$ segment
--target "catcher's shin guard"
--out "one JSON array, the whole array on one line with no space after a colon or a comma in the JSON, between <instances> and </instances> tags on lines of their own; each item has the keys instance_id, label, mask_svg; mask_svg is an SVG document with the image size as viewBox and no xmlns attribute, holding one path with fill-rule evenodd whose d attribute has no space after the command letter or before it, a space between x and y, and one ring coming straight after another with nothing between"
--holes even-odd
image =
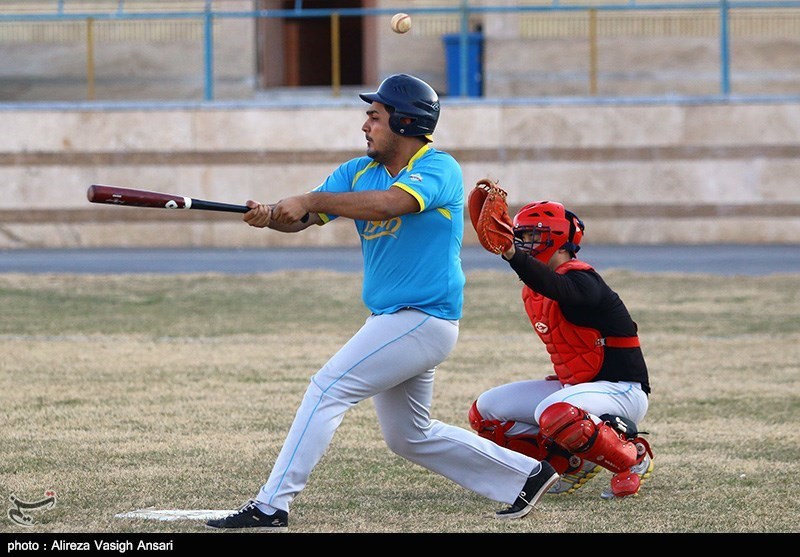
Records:
<instances>
[{"instance_id":1,"label":"catcher's shin guard","mask_svg":"<svg viewBox=\"0 0 800 557\"><path fill-rule=\"evenodd\" d=\"M617 474L630 472L631 468L641 462L647 453L651 453L649 446L645 440L637 437L632 440L612 427L607 421L597 425L586 412L568 403L560 402L548 407L540 417L541 432L557 444L584 459L595 463ZM638 486L631 485L623 490L638 489Z\"/></svg>"},{"instance_id":2,"label":"catcher's shin guard","mask_svg":"<svg viewBox=\"0 0 800 557\"><path fill-rule=\"evenodd\" d=\"M469 411L470 426L481 436L497 444L540 461L545 460L561 475L580 469L583 464L583 459L570 453L546 439L541 435L525 435L507 436L506 432L516 423L512 421L502 422L498 420L485 420L480 414L477 408L477 401L474 401Z\"/></svg>"}]
</instances>

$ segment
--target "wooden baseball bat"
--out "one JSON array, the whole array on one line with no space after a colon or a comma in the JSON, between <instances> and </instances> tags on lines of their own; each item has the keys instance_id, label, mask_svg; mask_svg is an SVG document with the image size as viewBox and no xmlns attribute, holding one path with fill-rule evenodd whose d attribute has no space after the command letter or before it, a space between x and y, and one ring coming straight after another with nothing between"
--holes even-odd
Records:
<instances>
[{"instance_id":1,"label":"wooden baseball bat","mask_svg":"<svg viewBox=\"0 0 800 557\"><path fill-rule=\"evenodd\" d=\"M93 203L99 203L143 207L175 209L189 209L245 213L250 210L247 206L210 201L166 193L106 185L93 184L88 188L87 195L88 200Z\"/></svg>"},{"instance_id":2,"label":"wooden baseball bat","mask_svg":"<svg viewBox=\"0 0 800 557\"><path fill-rule=\"evenodd\" d=\"M93 184L88 188L87 197L90 202L97 203L143 207L177 209L188 209L244 213L251 209L245 205L239 205L199 199L167 193L105 185ZM301 218L301 222L307 222L309 217L308 213Z\"/></svg>"}]
</instances>

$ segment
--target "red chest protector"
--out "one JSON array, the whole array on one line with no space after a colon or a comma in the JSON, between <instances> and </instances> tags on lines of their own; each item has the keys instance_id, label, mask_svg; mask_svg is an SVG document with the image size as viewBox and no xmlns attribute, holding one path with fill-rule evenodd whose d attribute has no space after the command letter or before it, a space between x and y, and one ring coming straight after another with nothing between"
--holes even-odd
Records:
<instances>
[{"instance_id":1,"label":"red chest protector","mask_svg":"<svg viewBox=\"0 0 800 557\"><path fill-rule=\"evenodd\" d=\"M566 320L558 303L535 292L525 285L522 291L522 296L525 308L534 329L546 347L560 383L573 385L591 381L599 373L604 360L605 346L620 347L639 347L639 337L603 337L596 329L578 326ZM573 259L557 267L556 273L563 274L571 270L594 270L589 264L579 260Z\"/></svg>"}]
</instances>

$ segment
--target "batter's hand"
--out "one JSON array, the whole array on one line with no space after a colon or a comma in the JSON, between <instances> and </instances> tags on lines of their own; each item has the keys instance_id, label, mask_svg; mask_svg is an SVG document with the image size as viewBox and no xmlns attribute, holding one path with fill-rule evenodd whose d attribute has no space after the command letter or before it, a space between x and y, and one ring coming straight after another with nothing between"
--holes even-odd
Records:
<instances>
[{"instance_id":1,"label":"batter's hand","mask_svg":"<svg viewBox=\"0 0 800 557\"><path fill-rule=\"evenodd\" d=\"M307 220L308 211L305 207L304 202L304 196L300 195L287 198L280 201L273 206L272 214L272 218L276 223L287 225L295 223L302 220Z\"/></svg>"},{"instance_id":2,"label":"batter's hand","mask_svg":"<svg viewBox=\"0 0 800 557\"><path fill-rule=\"evenodd\" d=\"M245 222L251 226L259 228L264 228L268 226L272 219L272 206L263 204L250 200L245 203L251 210L244 214L243 219Z\"/></svg>"}]
</instances>

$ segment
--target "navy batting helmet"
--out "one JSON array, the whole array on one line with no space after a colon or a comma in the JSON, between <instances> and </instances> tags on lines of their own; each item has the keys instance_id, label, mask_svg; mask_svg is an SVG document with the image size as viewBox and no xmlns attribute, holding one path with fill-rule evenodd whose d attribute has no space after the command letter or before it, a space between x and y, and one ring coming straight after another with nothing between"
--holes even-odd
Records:
<instances>
[{"instance_id":1,"label":"navy batting helmet","mask_svg":"<svg viewBox=\"0 0 800 557\"><path fill-rule=\"evenodd\" d=\"M390 112L389 126L392 131L398 135L409 136L428 136L433 133L437 123L440 111L440 106L437 93L426 83L418 78L405 74L395 74L385 79L376 92L359 94L360 98L366 102L377 102L386 106ZM410 123L403 123L402 119L411 119Z\"/></svg>"}]
</instances>

